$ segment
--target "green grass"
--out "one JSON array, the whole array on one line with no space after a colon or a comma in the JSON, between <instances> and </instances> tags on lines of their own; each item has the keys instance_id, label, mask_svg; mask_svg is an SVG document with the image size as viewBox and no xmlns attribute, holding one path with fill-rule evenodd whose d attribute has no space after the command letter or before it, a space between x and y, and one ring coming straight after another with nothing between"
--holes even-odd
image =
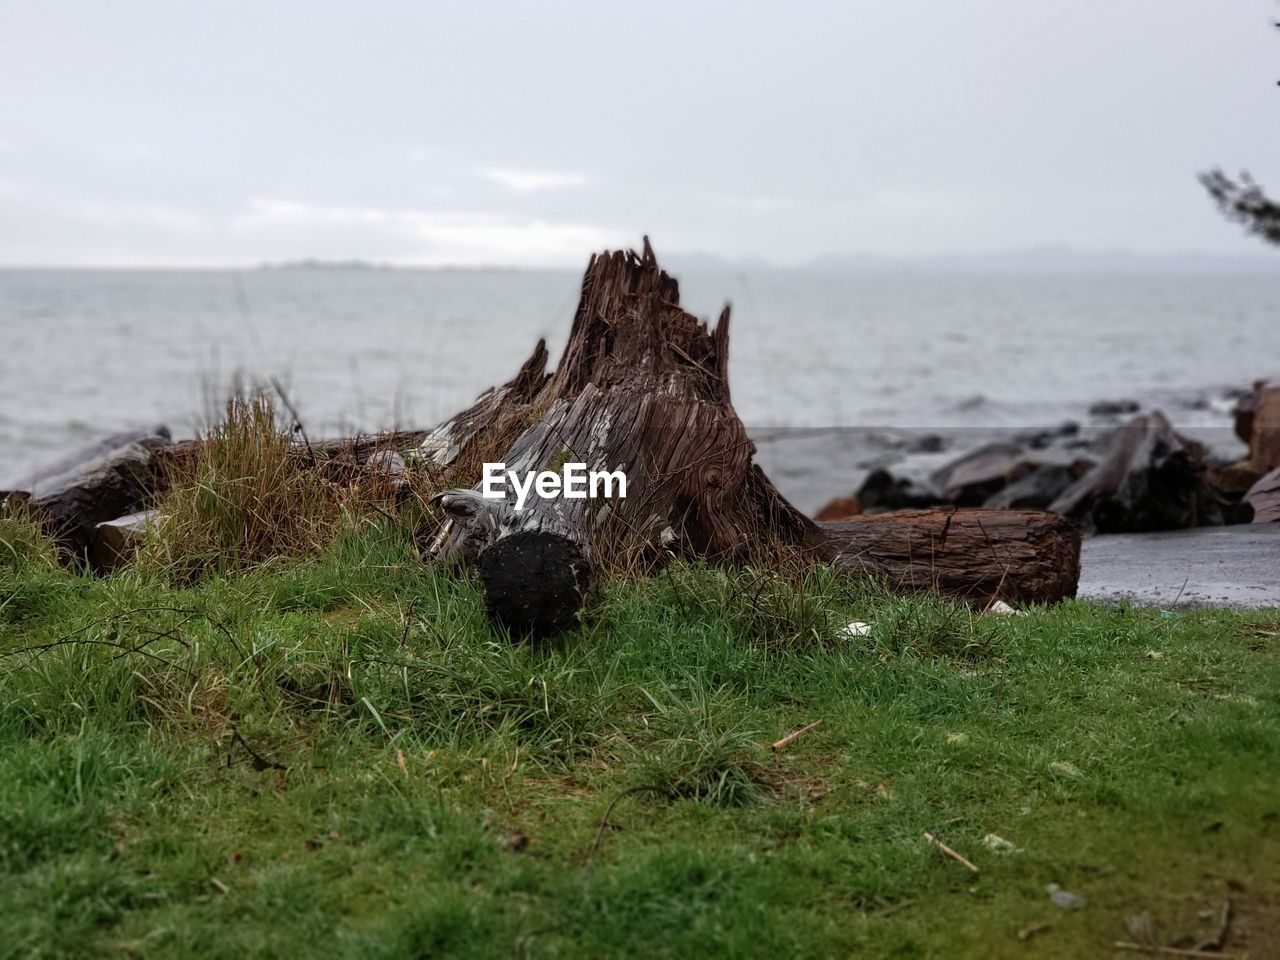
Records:
<instances>
[{"instance_id":1,"label":"green grass","mask_svg":"<svg viewBox=\"0 0 1280 960\"><path fill-rule=\"evenodd\" d=\"M1166 943L1215 926L1198 915L1232 898L1236 919L1229 949L1274 957L1280 931L1280 611L1162 613L1070 602L1023 617L981 617L940 599L899 597L816 570L799 589L757 574L678 565L651 579L616 585L596 599L580 629L551 644L516 643L491 632L475 584L419 563L407 538L371 525L315 559L177 586L143 567L100 580L63 573L17 523L0 521L0 957L472 957L1099 957L1127 934L1124 917L1150 911ZM1066 912L1048 900L1049 882L1088 897L1087 908ZM979 865L975 875L922 841L926 829ZM818 718L824 723L775 755L769 743ZM839 627L855 618L873 624L870 637L842 637ZM1017 852L989 850L988 833L1009 840ZM601 816L613 802L610 818L591 856Z\"/></svg>"}]
</instances>

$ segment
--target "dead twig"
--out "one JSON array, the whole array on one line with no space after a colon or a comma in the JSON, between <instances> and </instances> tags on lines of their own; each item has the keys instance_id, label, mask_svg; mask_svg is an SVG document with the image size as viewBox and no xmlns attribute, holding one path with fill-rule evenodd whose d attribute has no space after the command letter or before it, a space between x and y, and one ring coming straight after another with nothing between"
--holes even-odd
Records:
<instances>
[{"instance_id":1,"label":"dead twig","mask_svg":"<svg viewBox=\"0 0 1280 960\"><path fill-rule=\"evenodd\" d=\"M628 795L645 792L664 793L661 788L651 785L641 785L626 789L616 794L607 806L598 823L596 832L592 843L587 853L583 869L590 870L593 857L599 848L611 814L618 803Z\"/></svg>"},{"instance_id":2,"label":"dead twig","mask_svg":"<svg viewBox=\"0 0 1280 960\"><path fill-rule=\"evenodd\" d=\"M979 868L965 857L935 837L932 833L925 831L922 836L927 842L935 847L943 854L961 864L972 872L979 873Z\"/></svg>"},{"instance_id":3,"label":"dead twig","mask_svg":"<svg viewBox=\"0 0 1280 960\"><path fill-rule=\"evenodd\" d=\"M1218 929L1214 937L1196 944L1195 949L1209 951L1221 951L1225 946L1229 935L1232 918L1232 905L1231 900L1227 898L1224 902L1221 910Z\"/></svg>"},{"instance_id":4,"label":"dead twig","mask_svg":"<svg viewBox=\"0 0 1280 960\"><path fill-rule=\"evenodd\" d=\"M1019 931L1017 935L1020 941L1027 941L1040 934L1052 929L1052 924L1047 922L1043 922L1025 928Z\"/></svg>"},{"instance_id":5,"label":"dead twig","mask_svg":"<svg viewBox=\"0 0 1280 960\"><path fill-rule=\"evenodd\" d=\"M294 421L294 427L301 436L313 468L317 465L316 453L308 438L300 417L297 411L290 400L282 384L278 378L273 376L269 381Z\"/></svg>"},{"instance_id":6,"label":"dead twig","mask_svg":"<svg viewBox=\"0 0 1280 960\"><path fill-rule=\"evenodd\" d=\"M791 745L798 738L822 724L823 720L819 719L786 735L772 744L771 749L776 752L784 749Z\"/></svg>"},{"instance_id":7,"label":"dead twig","mask_svg":"<svg viewBox=\"0 0 1280 960\"><path fill-rule=\"evenodd\" d=\"M410 602L403 616L403 624L399 639L399 647L404 649L410 627L410 619L419 598L414 597Z\"/></svg>"},{"instance_id":8,"label":"dead twig","mask_svg":"<svg viewBox=\"0 0 1280 960\"><path fill-rule=\"evenodd\" d=\"M253 749L239 732L234 723L231 727L233 738L233 745L237 743L242 746L252 759L255 770L260 771L267 769L288 770L285 765L268 759L262 756ZM228 752L227 765L231 766L232 753Z\"/></svg>"},{"instance_id":9,"label":"dead twig","mask_svg":"<svg viewBox=\"0 0 1280 960\"><path fill-rule=\"evenodd\" d=\"M905 899L875 912L870 915L879 918L887 917L914 905L916 901L912 899Z\"/></svg>"}]
</instances>

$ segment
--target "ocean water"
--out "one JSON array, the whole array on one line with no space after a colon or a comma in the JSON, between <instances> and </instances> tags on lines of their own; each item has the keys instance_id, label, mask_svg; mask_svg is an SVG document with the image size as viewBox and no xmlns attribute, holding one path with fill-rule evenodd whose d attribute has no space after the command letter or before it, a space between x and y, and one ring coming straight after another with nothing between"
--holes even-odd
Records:
<instances>
[{"instance_id":1,"label":"ocean water","mask_svg":"<svg viewBox=\"0 0 1280 960\"><path fill-rule=\"evenodd\" d=\"M1280 371L1280 269L1273 275L1004 275L707 270L681 275L683 304L699 316L714 317L727 299L733 303L730 372L734 404L760 445L760 459L785 492L806 510L855 486L868 464L891 461L904 439L929 430L959 437L1086 419L1094 400L1130 399L1165 410L1176 425L1229 438L1229 390ZM554 358L566 338L578 294L578 272L288 269L236 271L104 271L0 270L0 489L13 484L27 471L87 440L129 427L166 422L177 435L189 435L207 420L235 377L281 379L312 436L435 424L514 372L539 337L547 337Z\"/></svg>"}]
</instances>

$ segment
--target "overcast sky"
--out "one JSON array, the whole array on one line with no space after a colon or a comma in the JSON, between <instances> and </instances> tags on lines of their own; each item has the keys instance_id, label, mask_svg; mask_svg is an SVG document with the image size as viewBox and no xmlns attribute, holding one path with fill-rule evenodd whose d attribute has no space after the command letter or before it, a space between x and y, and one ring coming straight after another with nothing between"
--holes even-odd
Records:
<instances>
[{"instance_id":1,"label":"overcast sky","mask_svg":"<svg viewBox=\"0 0 1280 960\"><path fill-rule=\"evenodd\" d=\"M1158 252L1262 253L1260 244L1220 218L1193 178L1206 167L1246 168L1280 194L1280 7L1272 0L950 0L733 3L387 2L80 2L0 0L0 264L235 264L312 256L401 262L581 265L590 250L651 236L662 250L793 262L830 253L966 253L1052 244Z\"/></svg>"}]
</instances>

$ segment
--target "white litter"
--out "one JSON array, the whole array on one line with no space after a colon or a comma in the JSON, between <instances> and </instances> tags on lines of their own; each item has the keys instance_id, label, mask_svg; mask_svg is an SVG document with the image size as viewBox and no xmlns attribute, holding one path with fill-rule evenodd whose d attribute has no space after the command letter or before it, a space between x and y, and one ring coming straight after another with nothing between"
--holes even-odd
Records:
<instances>
[{"instance_id":1,"label":"white litter","mask_svg":"<svg viewBox=\"0 0 1280 960\"><path fill-rule=\"evenodd\" d=\"M844 635L849 638L869 636L871 632L871 626L865 622L857 621L851 621L843 630Z\"/></svg>"},{"instance_id":2,"label":"white litter","mask_svg":"<svg viewBox=\"0 0 1280 960\"><path fill-rule=\"evenodd\" d=\"M1065 909L1080 909L1086 906L1088 902L1085 897L1062 888L1056 883L1047 884L1045 889L1053 903Z\"/></svg>"},{"instance_id":3,"label":"white litter","mask_svg":"<svg viewBox=\"0 0 1280 960\"><path fill-rule=\"evenodd\" d=\"M991 852L1002 854L1012 854L1022 852L1022 849L1018 847L1010 841L993 833L988 833L983 838L983 843Z\"/></svg>"},{"instance_id":4,"label":"white litter","mask_svg":"<svg viewBox=\"0 0 1280 960\"><path fill-rule=\"evenodd\" d=\"M986 610L986 612L1004 616L1021 616L1026 615L1026 611L1019 611L1001 599L995 599Z\"/></svg>"}]
</instances>

